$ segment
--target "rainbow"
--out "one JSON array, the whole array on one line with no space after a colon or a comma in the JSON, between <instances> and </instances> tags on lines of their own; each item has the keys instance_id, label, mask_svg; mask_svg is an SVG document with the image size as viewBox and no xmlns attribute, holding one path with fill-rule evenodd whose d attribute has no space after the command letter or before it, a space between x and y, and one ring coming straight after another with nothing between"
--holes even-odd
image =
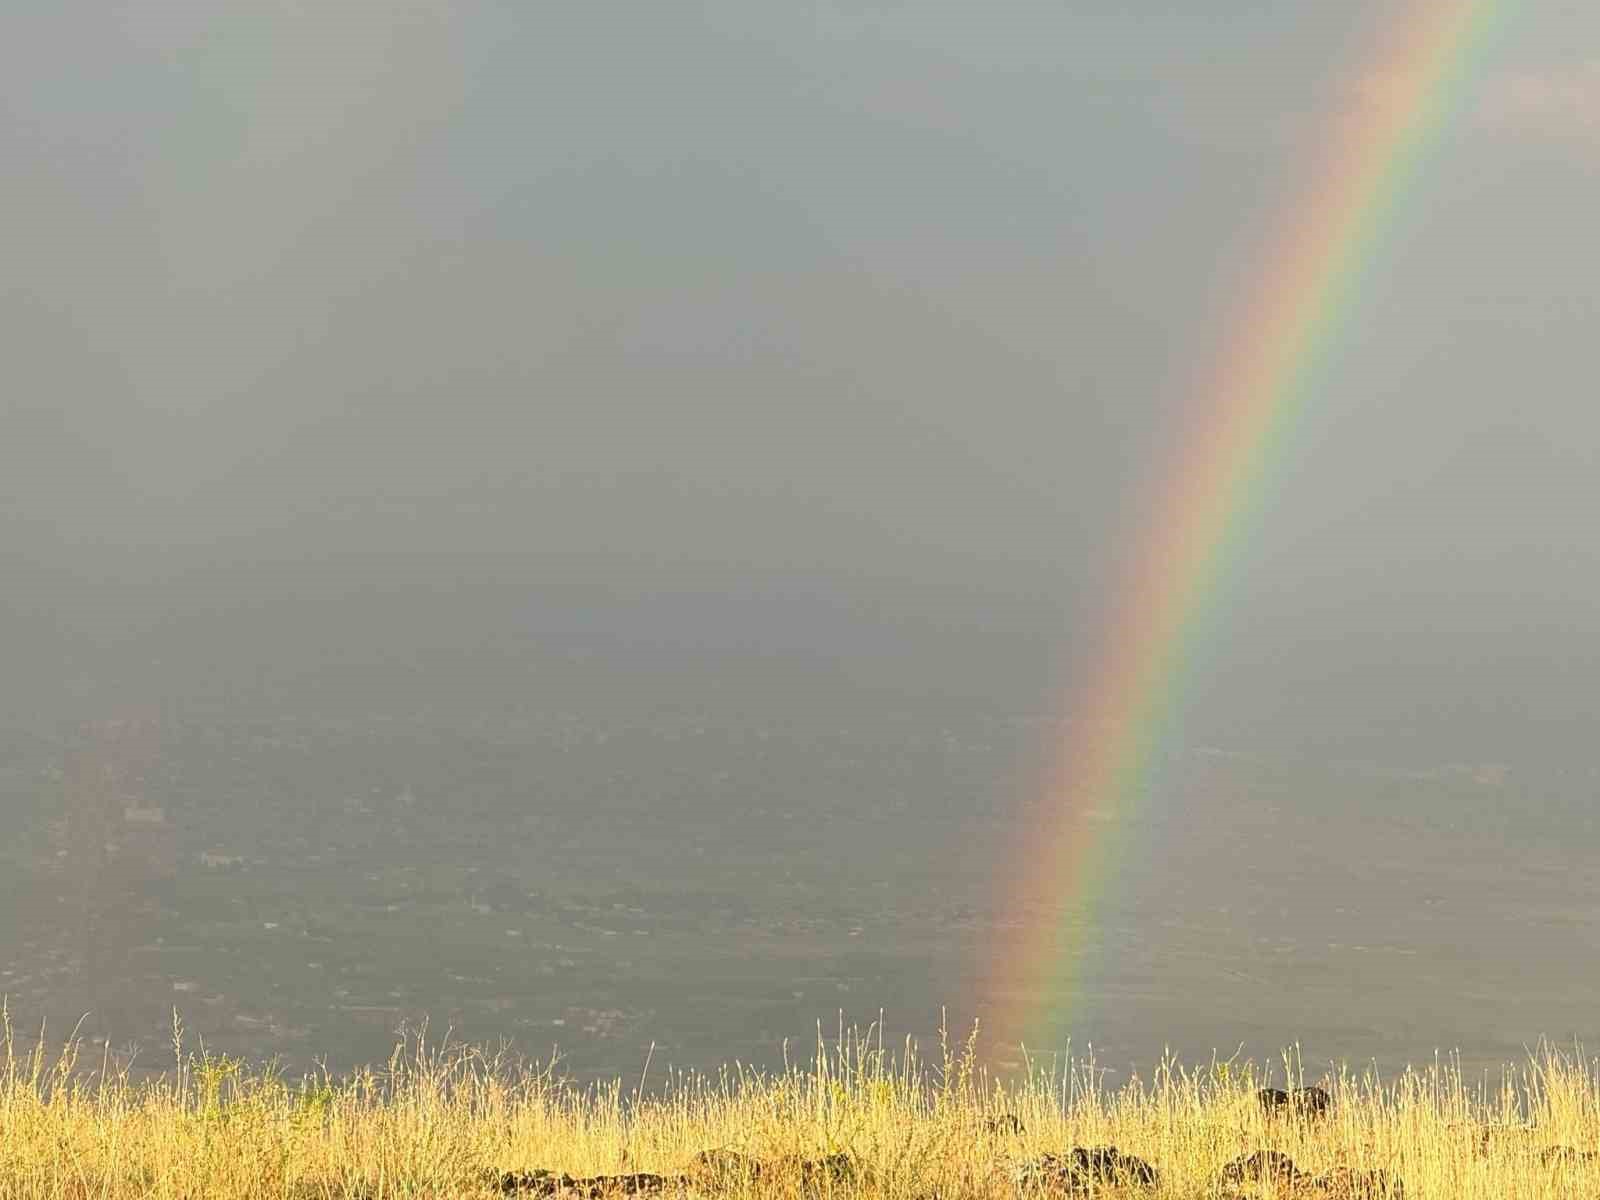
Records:
<instances>
[{"instance_id":1,"label":"rainbow","mask_svg":"<svg viewBox=\"0 0 1600 1200\"><path fill-rule=\"evenodd\" d=\"M1158 477L1152 523L1125 565L1094 660L1068 705L1057 770L1037 816L1023 821L1002 906L1023 933L1020 944L991 959L984 1019L991 1045L1015 1046L1037 1031L1044 1017L1069 1017L1083 990L1083 966L1094 939L1093 906L1124 857L1116 827L1149 799L1196 675L1196 663L1254 519L1274 492L1273 469L1286 458L1289 440L1359 300L1362 280L1450 116L1459 109L1510 0L1416 0L1401 7L1379 35L1382 48L1362 76L1372 82L1354 109L1337 120L1307 175L1309 186L1266 243L1258 278L1230 326L1208 383L1195 394L1186 442Z\"/></svg>"}]
</instances>

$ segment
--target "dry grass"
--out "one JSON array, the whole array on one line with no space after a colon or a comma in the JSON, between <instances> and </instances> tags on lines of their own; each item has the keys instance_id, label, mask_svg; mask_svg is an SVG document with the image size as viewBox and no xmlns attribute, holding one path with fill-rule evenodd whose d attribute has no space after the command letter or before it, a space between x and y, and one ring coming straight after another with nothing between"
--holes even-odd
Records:
<instances>
[{"instance_id":1,"label":"dry grass","mask_svg":"<svg viewBox=\"0 0 1600 1200\"><path fill-rule=\"evenodd\" d=\"M564 1085L553 1071L524 1068L469 1048L430 1049L422 1037L404 1040L386 1067L342 1079L287 1079L187 1049L175 1030L181 1070L144 1083L81 1062L71 1043L58 1054L14 1055L8 1024L0 1080L0 1199L48 1200L137 1197L196 1200L493 1196L497 1173L545 1167L582 1176L640 1171L677 1175L703 1149L723 1146L784 1167L713 1189L726 1196L817 1193L916 1200L1013 1196L1009 1162L1077 1146L1114 1145L1154 1163L1162 1175L1153 1197L1218 1196L1218 1171L1228 1161L1257 1149L1280 1149L1310 1172L1344 1166L1385 1169L1402 1178L1409 1199L1600 1196L1600 1163L1546 1164L1540 1156L1548 1147L1600 1148L1600 1076L1580 1060L1547 1051L1490 1088L1470 1086L1447 1065L1384 1082L1346 1075L1328 1080L1337 1100L1331 1117L1311 1124L1263 1117L1253 1095L1263 1078L1246 1064L1216 1064L1190 1072L1169 1063L1115 1093L1097 1088L1092 1064L1002 1087L978 1069L968 1047L945 1048L938 1061L924 1066L906 1046L891 1054L864 1037L848 1036L820 1047L812 1064L772 1076L731 1070L714 1079L681 1076L642 1093L633 1084L583 1090ZM838 1153L848 1154L860 1171L854 1182L805 1184L796 1163ZM988 1124L1007 1112L1021 1118L1020 1135Z\"/></svg>"}]
</instances>

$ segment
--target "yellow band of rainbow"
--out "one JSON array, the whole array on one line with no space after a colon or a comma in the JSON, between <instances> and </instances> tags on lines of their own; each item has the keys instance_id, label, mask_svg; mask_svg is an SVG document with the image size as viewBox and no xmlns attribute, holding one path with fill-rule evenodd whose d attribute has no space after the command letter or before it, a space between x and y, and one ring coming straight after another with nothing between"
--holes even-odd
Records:
<instances>
[{"instance_id":1,"label":"yellow band of rainbow","mask_svg":"<svg viewBox=\"0 0 1600 1200\"><path fill-rule=\"evenodd\" d=\"M1185 707L1194 661L1252 520L1275 490L1270 476L1360 295L1360 285L1432 147L1465 100L1494 32L1507 20L1512 0L1407 0L1387 15L1364 79L1375 82L1330 127L1308 169L1308 186L1267 243L1255 280L1229 330L1210 380L1187 404L1192 437L1158 477L1156 519L1133 550L1113 596L1115 617L1099 632L1094 660L1069 701L1057 769L1039 814L1023 822L1000 904L1024 930L1022 946L993 955L982 1015L993 1045L1015 1046L1072 1017L1083 1000L1085 948L1093 935L1093 905L1123 861L1114 826L1149 800L1156 766Z\"/></svg>"}]
</instances>

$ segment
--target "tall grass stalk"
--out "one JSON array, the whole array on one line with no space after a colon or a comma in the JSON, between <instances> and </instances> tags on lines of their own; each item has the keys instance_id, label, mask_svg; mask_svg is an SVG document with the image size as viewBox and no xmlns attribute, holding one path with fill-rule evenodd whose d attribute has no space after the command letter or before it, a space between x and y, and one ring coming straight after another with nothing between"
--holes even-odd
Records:
<instances>
[{"instance_id":1,"label":"tall grass stalk","mask_svg":"<svg viewBox=\"0 0 1600 1200\"><path fill-rule=\"evenodd\" d=\"M18 1053L8 1013L0 1007L0 1200L226 1200L492 1196L498 1172L544 1167L581 1176L641 1171L677 1174L704 1148L728 1148L773 1164L847 1154L860 1168L855 1181L820 1184L823 1193L917 1200L1012 1196L1008 1163L1074 1146L1116 1145L1162 1171L1155 1197L1215 1197L1220 1167L1259 1148L1284 1151L1309 1172L1347 1166L1388 1170L1403 1179L1407 1198L1554 1198L1600 1195L1600 1162L1545 1162L1549 1147L1600 1150L1600 1069L1579 1054L1544 1047L1494 1081L1468 1079L1451 1058L1388 1079L1348 1068L1313 1074L1291 1051L1273 1079L1326 1084L1336 1097L1331 1116L1313 1124L1264 1116L1254 1097L1270 1073L1236 1058L1191 1068L1169 1058L1120 1088L1108 1089L1092 1060L1030 1065L1024 1079L1001 1081L983 1069L971 1040L941 1039L937 1058L925 1062L911 1042L885 1047L881 1025L819 1036L807 1059L770 1074L735 1064L711 1076L661 1070L627 1084L581 1087L562 1080L558 1064L528 1064L507 1053L430 1040L425 1031L404 1035L386 1064L338 1078L323 1070L290 1080L272 1065L253 1066L193 1044L175 1019L176 1070L156 1079L136 1079L106 1058L87 1063L75 1036ZM802 1194L801 1173L780 1168L733 1184L731 1194ZM1020 1134L993 1120L1006 1113L1021 1120Z\"/></svg>"}]
</instances>

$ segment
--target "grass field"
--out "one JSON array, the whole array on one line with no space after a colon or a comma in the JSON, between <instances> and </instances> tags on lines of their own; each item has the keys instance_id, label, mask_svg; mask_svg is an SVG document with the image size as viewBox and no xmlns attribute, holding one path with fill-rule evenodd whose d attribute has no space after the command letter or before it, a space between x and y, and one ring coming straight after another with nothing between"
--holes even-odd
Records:
<instances>
[{"instance_id":1,"label":"grass field","mask_svg":"<svg viewBox=\"0 0 1600 1200\"><path fill-rule=\"evenodd\" d=\"M1384 1081L1345 1074L1322 1080L1335 1100L1328 1115L1314 1121L1266 1115L1255 1095L1266 1074L1252 1064L1214 1063L1193 1071L1168 1063L1113 1093L1097 1088L1091 1062L1040 1070L1010 1087L991 1081L966 1046L945 1044L931 1061L855 1033L817 1043L805 1064L771 1076L729 1069L717 1078L641 1078L599 1089L564 1086L556 1069L521 1066L468 1047L431 1048L421 1035L401 1042L387 1065L348 1076L289 1080L179 1042L181 1071L139 1083L101 1063L85 1063L70 1040L56 1054L14 1052L8 1023L0 1100L0 1197L34 1200L146 1197L177 1199L493 1196L509 1174L543 1170L582 1178L653 1173L667 1178L617 1180L677 1194L881 1196L923 1200L1065 1192L1069 1180L1044 1159L1081 1147L1117 1146L1160 1172L1153 1186L1088 1181L1082 1190L1166 1196L1394 1194L1402 1184L1405 1197L1560 1197L1600 1195L1600 1162L1582 1155L1600 1146L1600 1079L1592 1065L1549 1050L1494 1082L1472 1084L1446 1065ZM1300 1179L1224 1180L1225 1165L1260 1150L1291 1156ZM717 1174L694 1161L706 1149L745 1155Z\"/></svg>"}]
</instances>

